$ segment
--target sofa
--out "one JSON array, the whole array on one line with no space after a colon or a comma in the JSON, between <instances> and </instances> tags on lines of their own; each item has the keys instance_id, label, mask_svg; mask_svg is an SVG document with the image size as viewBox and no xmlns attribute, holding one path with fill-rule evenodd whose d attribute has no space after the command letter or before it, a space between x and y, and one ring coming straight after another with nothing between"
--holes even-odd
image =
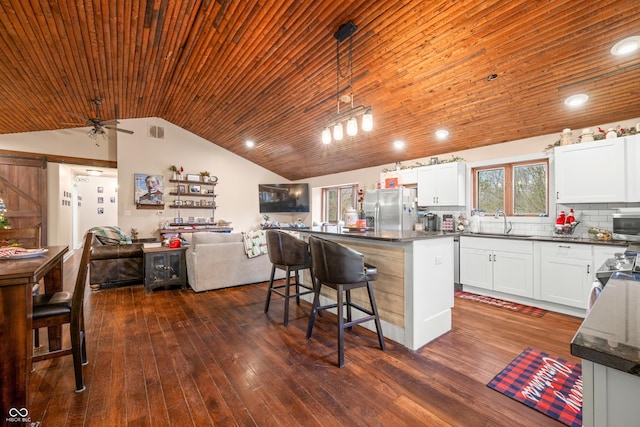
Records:
<instances>
[{"instance_id":1,"label":"sofa","mask_svg":"<svg viewBox=\"0 0 640 427\"><path fill-rule=\"evenodd\" d=\"M89 274L90 286L94 290L130 284L143 284L143 243L132 243L118 227L108 226L103 226L90 229L95 232L92 244L93 249L90 262L90 270Z\"/></svg>"},{"instance_id":2,"label":"sofa","mask_svg":"<svg viewBox=\"0 0 640 427\"><path fill-rule=\"evenodd\" d=\"M266 244L256 243L258 239L251 240L247 238L248 233L217 233L199 232L192 235L190 245L186 252L187 275L189 284L194 291L198 292L234 286L268 281L271 275L272 265L266 251ZM275 278L280 279L285 277L285 272L277 268ZM260 232L249 232L256 237Z\"/></svg>"}]
</instances>

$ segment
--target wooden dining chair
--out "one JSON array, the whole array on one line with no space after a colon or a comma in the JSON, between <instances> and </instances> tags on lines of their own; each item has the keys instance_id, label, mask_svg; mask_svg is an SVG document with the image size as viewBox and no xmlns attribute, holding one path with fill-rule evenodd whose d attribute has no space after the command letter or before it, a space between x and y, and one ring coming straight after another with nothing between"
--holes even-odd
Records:
<instances>
[{"instance_id":1,"label":"wooden dining chair","mask_svg":"<svg viewBox=\"0 0 640 427\"><path fill-rule=\"evenodd\" d=\"M2 229L0 231L0 241L6 241L10 243L18 243L25 248L41 248L41 223L33 227Z\"/></svg>"},{"instance_id":2,"label":"wooden dining chair","mask_svg":"<svg viewBox=\"0 0 640 427\"><path fill-rule=\"evenodd\" d=\"M73 292L63 291L57 292L52 295L38 295L33 297L33 328L35 329L66 324L68 323L71 337L71 348L52 351L32 356L32 363L43 360L72 354L77 392L85 391L82 368L87 363L86 354L83 302L87 281L87 276L92 249L92 242L94 233L90 231L86 235L81 259L75 285Z\"/></svg>"},{"instance_id":3,"label":"wooden dining chair","mask_svg":"<svg viewBox=\"0 0 640 427\"><path fill-rule=\"evenodd\" d=\"M0 229L0 245L5 241L8 243L17 243L26 248L41 248L41 224L37 224L36 226L32 227ZM36 329L34 332L34 347L40 347L39 333ZM40 285L39 283L34 283L32 291L33 295L37 295L39 293Z\"/></svg>"}]
</instances>

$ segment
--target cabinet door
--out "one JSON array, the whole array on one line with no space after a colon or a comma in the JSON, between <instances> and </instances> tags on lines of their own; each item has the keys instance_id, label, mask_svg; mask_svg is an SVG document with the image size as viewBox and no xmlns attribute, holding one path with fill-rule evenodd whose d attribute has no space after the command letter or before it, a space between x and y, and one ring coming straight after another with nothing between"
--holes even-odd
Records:
<instances>
[{"instance_id":1,"label":"cabinet door","mask_svg":"<svg viewBox=\"0 0 640 427\"><path fill-rule=\"evenodd\" d=\"M625 145L623 137L609 140L591 142L559 147L554 150L555 156L555 172L556 198L558 203L585 203L624 202L626 198L625 153Z\"/></svg>"},{"instance_id":2,"label":"cabinet door","mask_svg":"<svg viewBox=\"0 0 640 427\"><path fill-rule=\"evenodd\" d=\"M447 206L461 206L465 204L464 196L465 196L464 188L465 168L464 164L455 162L438 166L437 173L435 179L437 183L437 204Z\"/></svg>"},{"instance_id":3,"label":"cabinet door","mask_svg":"<svg viewBox=\"0 0 640 427\"><path fill-rule=\"evenodd\" d=\"M492 260L493 252L485 249L467 248L460 247L460 281L463 285L467 285L487 289L493 289L493 276L492 267L493 263Z\"/></svg>"},{"instance_id":4,"label":"cabinet door","mask_svg":"<svg viewBox=\"0 0 640 427\"><path fill-rule=\"evenodd\" d=\"M437 204L437 187L436 166L419 167L417 172L418 186L417 194L419 206L432 206Z\"/></svg>"},{"instance_id":5,"label":"cabinet door","mask_svg":"<svg viewBox=\"0 0 640 427\"><path fill-rule=\"evenodd\" d=\"M493 255L493 289L497 291L525 297L533 298L533 255L529 254L495 251Z\"/></svg>"},{"instance_id":6,"label":"cabinet door","mask_svg":"<svg viewBox=\"0 0 640 427\"><path fill-rule=\"evenodd\" d=\"M587 309L588 296L592 280L592 275L591 260L551 256L543 253L541 257L541 267L540 282L541 298L546 301L557 303L579 308Z\"/></svg>"}]
</instances>

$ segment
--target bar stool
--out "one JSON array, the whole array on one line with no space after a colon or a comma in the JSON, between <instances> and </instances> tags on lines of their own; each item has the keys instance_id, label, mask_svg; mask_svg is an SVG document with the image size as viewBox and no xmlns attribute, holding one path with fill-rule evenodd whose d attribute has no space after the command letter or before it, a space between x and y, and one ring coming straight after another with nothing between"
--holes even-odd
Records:
<instances>
[{"instance_id":1,"label":"bar stool","mask_svg":"<svg viewBox=\"0 0 640 427\"><path fill-rule=\"evenodd\" d=\"M316 314L327 309L336 308L338 320L338 364L341 369L344 365L344 329L350 328L354 325L374 319L380 347L384 352L385 344L380 321L371 283L377 279L377 268L364 262L364 256L358 252L341 244L316 237L310 236L309 241L314 277L316 281L314 299L312 312L308 323L307 338L311 337ZM351 290L363 287L367 288L371 309L366 308L351 301ZM322 284L337 290L337 303L320 306L319 299ZM359 319L352 319L352 307L367 315ZM346 306L347 322L344 321L344 310L342 309ZM343 292L346 292L346 305L343 300Z\"/></svg>"},{"instance_id":2,"label":"bar stool","mask_svg":"<svg viewBox=\"0 0 640 427\"><path fill-rule=\"evenodd\" d=\"M299 270L310 269L311 278L313 283L313 275L311 261L308 244L304 241L288 233L277 230L267 230L266 235L267 246L269 259L273 265L267 294L264 312L267 313L269 309L271 294L275 293L285 298L284 317L284 325L288 326L289 310L289 300L296 297L296 303L300 305L300 296L313 293L313 288L303 283L300 283L299 276ZM286 271L285 284L274 286L274 280L276 268L278 268ZM294 283L290 281L292 270L294 273ZM291 286L295 286L295 293L290 292ZM305 289L302 293L300 287Z\"/></svg>"}]
</instances>

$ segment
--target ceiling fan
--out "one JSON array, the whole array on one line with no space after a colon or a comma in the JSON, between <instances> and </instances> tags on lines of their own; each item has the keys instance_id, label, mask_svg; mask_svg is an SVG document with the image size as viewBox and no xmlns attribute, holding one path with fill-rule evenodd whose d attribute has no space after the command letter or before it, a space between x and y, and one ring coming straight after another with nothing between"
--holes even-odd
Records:
<instances>
[{"instance_id":1,"label":"ceiling fan","mask_svg":"<svg viewBox=\"0 0 640 427\"><path fill-rule=\"evenodd\" d=\"M106 120L101 119L99 115L99 111L102 101L101 99L92 99L92 102L95 106L95 117L86 117L70 112L68 114L84 121L83 125L88 125L93 128L87 134L92 138L96 139L98 135L102 135L105 139L107 136L106 128L129 134L133 134L133 131L116 127L119 122L117 120L117 104L116 107L116 119ZM78 123L60 123L67 125L81 125Z\"/></svg>"}]
</instances>

